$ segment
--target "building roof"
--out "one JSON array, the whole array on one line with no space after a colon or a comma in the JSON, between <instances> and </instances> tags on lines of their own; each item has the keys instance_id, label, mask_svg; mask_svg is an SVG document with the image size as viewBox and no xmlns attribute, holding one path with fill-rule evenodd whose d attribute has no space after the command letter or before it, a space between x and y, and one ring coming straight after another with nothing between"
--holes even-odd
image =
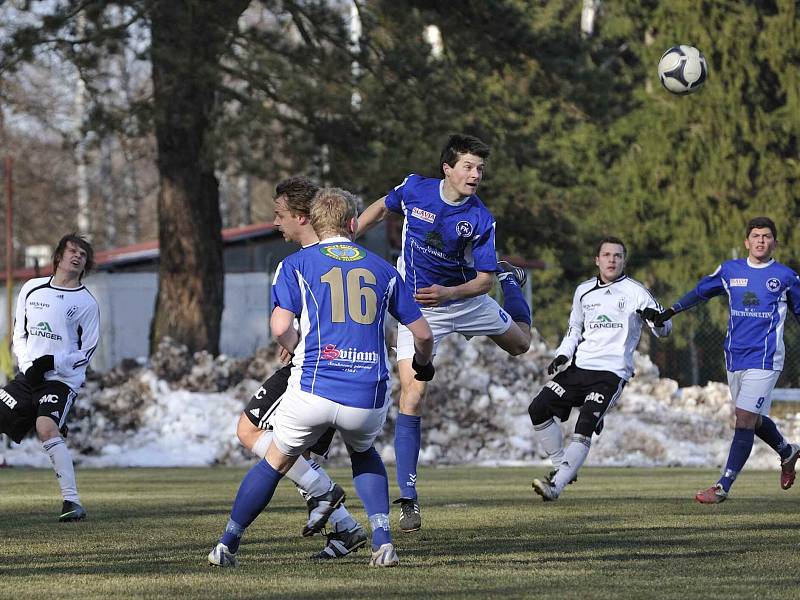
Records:
<instances>
[{"instance_id":1,"label":"building roof","mask_svg":"<svg viewBox=\"0 0 800 600\"><path fill-rule=\"evenodd\" d=\"M126 265L156 260L159 256L159 243L157 239L145 242L106 250L95 253L95 271L103 271ZM259 223L232 228L222 230L223 243L228 244L266 237L271 237L277 234L277 230L272 223ZM52 266L49 262L38 269L33 268L15 269L12 274L14 280L26 280L38 276L47 276L53 274Z\"/></svg>"},{"instance_id":2,"label":"building roof","mask_svg":"<svg viewBox=\"0 0 800 600\"><path fill-rule=\"evenodd\" d=\"M157 239L145 242L105 250L95 253L95 271L105 271L124 266L154 261L159 258L159 243ZM227 245L239 242L271 237L277 235L278 231L272 223L259 223L232 228L222 230L223 243ZM30 268L17 269L12 272L13 280L22 281L39 276L47 276L52 274L52 266L49 262L38 269ZM538 259L530 259L517 255L507 255L500 258L524 269L546 269L546 263Z\"/></svg>"}]
</instances>

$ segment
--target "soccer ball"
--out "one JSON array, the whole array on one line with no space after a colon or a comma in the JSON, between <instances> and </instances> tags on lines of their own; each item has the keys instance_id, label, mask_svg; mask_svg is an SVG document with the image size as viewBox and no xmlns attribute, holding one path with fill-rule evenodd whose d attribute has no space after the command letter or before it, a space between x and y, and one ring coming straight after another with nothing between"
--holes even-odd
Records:
<instances>
[{"instance_id":1,"label":"soccer ball","mask_svg":"<svg viewBox=\"0 0 800 600\"><path fill-rule=\"evenodd\" d=\"M705 83L707 76L707 66L705 58L698 49L687 45L679 45L668 49L662 56L658 65L658 72L661 83L669 92L679 95L683 95L695 92Z\"/></svg>"}]
</instances>

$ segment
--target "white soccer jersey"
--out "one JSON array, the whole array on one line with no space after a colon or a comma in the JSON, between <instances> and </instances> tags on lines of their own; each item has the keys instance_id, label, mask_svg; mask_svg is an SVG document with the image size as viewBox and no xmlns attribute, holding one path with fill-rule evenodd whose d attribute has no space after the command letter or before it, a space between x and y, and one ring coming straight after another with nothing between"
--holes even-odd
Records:
<instances>
[{"instance_id":1,"label":"white soccer jersey","mask_svg":"<svg viewBox=\"0 0 800 600\"><path fill-rule=\"evenodd\" d=\"M582 282L575 291L568 330L555 355L575 356L575 365L583 369L613 372L627 381L633 374L633 354L640 339L643 321L635 310L649 307L661 311L662 307L641 283L624 275L618 279L605 285L598 277ZM664 337L670 334L672 323L668 321L660 328L650 327L656 337Z\"/></svg>"},{"instance_id":2,"label":"white soccer jersey","mask_svg":"<svg viewBox=\"0 0 800 600\"><path fill-rule=\"evenodd\" d=\"M19 294L16 307L13 342L13 347L20 371L24 373L36 358L45 355L53 355L55 368L45 374L45 379L61 381L74 390L81 387L85 379L86 367L97 346L99 338L99 309L96 300L83 285L75 288L65 288L54 285L50 276L30 280L24 284Z\"/></svg>"}]
</instances>

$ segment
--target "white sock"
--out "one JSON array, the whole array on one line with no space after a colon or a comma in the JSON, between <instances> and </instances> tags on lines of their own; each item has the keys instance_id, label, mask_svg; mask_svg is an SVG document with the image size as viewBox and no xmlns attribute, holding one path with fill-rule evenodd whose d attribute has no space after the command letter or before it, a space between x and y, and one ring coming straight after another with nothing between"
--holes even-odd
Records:
<instances>
[{"instance_id":1,"label":"white sock","mask_svg":"<svg viewBox=\"0 0 800 600\"><path fill-rule=\"evenodd\" d=\"M42 442L43 450L48 454L60 486L62 495L65 500L80 504L80 499L78 494L73 462L69 451L62 437L58 436Z\"/></svg>"},{"instance_id":2,"label":"white sock","mask_svg":"<svg viewBox=\"0 0 800 600\"><path fill-rule=\"evenodd\" d=\"M559 468L564 459L564 450L562 446L562 432L560 424L556 423L555 419L552 418L545 422L534 426L534 430L541 446L556 469Z\"/></svg>"},{"instance_id":3,"label":"white sock","mask_svg":"<svg viewBox=\"0 0 800 600\"><path fill-rule=\"evenodd\" d=\"M300 456L286 475L289 479L295 483L303 497L314 497L323 495L329 491L332 483L326 472L315 462L306 460L304 457Z\"/></svg>"},{"instance_id":4,"label":"white sock","mask_svg":"<svg viewBox=\"0 0 800 600\"><path fill-rule=\"evenodd\" d=\"M580 468L587 458L591 444L591 438L583 435L573 434L571 443L567 447L564 453L564 459L553 481L559 495L577 473Z\"/></svg>"},{"instance_id":5,"label":"white sock","mask_svg":"<svg viewBox=\"0 0 800 600\"><path fill-rule=\"evenodd\" d=\"M340 532L347 531L357 526L357 522L355 520L345 507L343 503L332 513L329 519L332 524L334 532Z\"/></svg>"},{"instance_id":6,"label":"white sock","mask_svg":"<svg viewBox=\"0 0 800 600\"><path fill-rule=\"evenodd\" d=\"M255 442L251 450L255 456L262 459L265 458L266 454L273 437L273 431L264 431Z\"/></svg>"}]
</instances>

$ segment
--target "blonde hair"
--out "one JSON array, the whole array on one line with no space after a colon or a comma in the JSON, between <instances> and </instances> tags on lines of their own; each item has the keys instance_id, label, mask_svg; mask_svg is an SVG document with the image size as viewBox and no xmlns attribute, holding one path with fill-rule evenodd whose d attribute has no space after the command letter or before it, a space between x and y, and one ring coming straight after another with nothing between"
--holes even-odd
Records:
<instances>
[{"instance_id":1,"label":"blonde hair","mask_svg":"<svg viewBox=\"0 0 800 600\"><path fill-rule=\"evenodd\" d=\"M352 193L339 188L321 188L315 195L311 205L310 214L311 225L318 237L322 239L324 234L333 234L351 237L352 233L349 228L350 221L358 216L358 201Z\"/></svg>"}]
</instances>

